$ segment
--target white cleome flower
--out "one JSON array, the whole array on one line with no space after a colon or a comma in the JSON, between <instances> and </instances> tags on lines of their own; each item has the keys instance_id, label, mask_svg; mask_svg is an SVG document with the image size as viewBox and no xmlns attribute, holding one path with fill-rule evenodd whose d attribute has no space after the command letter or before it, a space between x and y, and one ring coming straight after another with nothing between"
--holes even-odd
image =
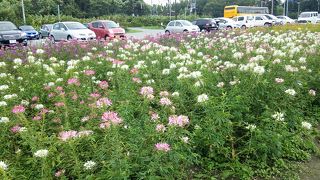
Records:
<instances>
[{"instance_id":1,"label":"white cleome flower","mask_svg":"<svg viewBox=\"0 0 320 180\"><path fill-rule=\"evenodd\" d=\"M202 94L198 96L197 101L200 103L207 101L209 99L207 95L206 94Z\"/></svg>"},{"instance_id":2,"label":"white cleome flower","mask_svg":"<svg viewBox=\"0 0 320 180\"><path fill-rule=\"evenodd\" d=\"M9 122L9 118L7 117L0 117L0 123L5 123Z\"/></svg>"},{"instance_id":3,"label":"white cleome flower","mask_svg":"<svg viewBox=\"0 0 320 180\"><path fill-rule=\"evenodd\" d=\"M284 92L292 96L295 96L296 95L296 91L293 89L288 89Z\"/></svg>"},{"instance_id":4,"label":"white cleome flower","mask_svg":"<svg viewBox=\"0 0 320 180\"><path fill-rule=\"evenodd\" d=\"M44 149L40 150L39 150L34 153L34 156L37 157L44 158L42 157L47 157L49 152L48 150Z\"/></svg>"},{"instance_id":5,"label":"white cleome flower","mask_svg":"<svg viewBox=\"0 0 320 180\"><path fill-rule=\"evenodd\" d=\"M4 171L8 169L8 165L3 161L0 161L0 169L4 170Z\"/></svg>"},{"instance_id":6,"label":"white cleome flower","mask_svg":"<svg viewBox=\"0 0 320 180\"><path fill-rule=\"evenodd\" d=\"M93 161L86 161L88 162L84 163L84 166L85 170L90 170L97 164Z\"/></svg>"},{"instance_id":7,"label":"white cleome flower","mask_svg":"<svg viewBox=\"0 0 320 180\"><path fill-rule=\"evenodd\" d=\"M284 121L284 114L280 112L276 112L276 113L272 115L272 118L276 120L277 121Z\"/></svg>"},{"instance_id":8,"label":"white cleome flower","mask_svg":"<svg viewBox=\"0 0 320 180\"><path fill-rule=\"evenodd\" d=\"M311 130L312 126L309 122L305 122L305 121L301 123L302 127L309 130L310 128Z\"/></svg>"}]
</instances>

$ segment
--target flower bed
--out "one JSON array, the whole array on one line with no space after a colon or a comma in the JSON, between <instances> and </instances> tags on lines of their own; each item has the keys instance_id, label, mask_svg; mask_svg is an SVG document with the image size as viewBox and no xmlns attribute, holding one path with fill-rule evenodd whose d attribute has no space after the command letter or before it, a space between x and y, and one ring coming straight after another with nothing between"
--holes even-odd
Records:
<instances>
[{"instance_id":1,"label":"flower bed","mask_svg":"<svg viewBox=\"0 0 320 180\"><path fill-rule=\"evenodd\" d=\"M40 49L19 49L0 52L0 79L1 139L0 173L4 178L23 179L51 179L56 177L71 179L185 179L232 178L247 179L257 177L295 176L292 170L294 162L307 161L318 149L314 143L315 136L319 135L317 128L319 121L319 97L317 93L319 86L319 33L293 31L283 32L258 32L226 32L211 34L189 34L166 36L139 41L133 40L125 41L80 43L72 42L45 46Z\"/></svg>"}]
</instances>

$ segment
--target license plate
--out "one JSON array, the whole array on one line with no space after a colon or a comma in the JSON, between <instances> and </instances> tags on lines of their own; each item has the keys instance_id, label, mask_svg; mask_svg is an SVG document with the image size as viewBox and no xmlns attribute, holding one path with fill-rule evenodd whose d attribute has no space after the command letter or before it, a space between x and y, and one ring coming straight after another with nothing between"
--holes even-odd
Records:
<instances>
[{"instance_id":1,"label":"license plate","mask_svg":"<svg viewBox=\"0 0 320 180\"><path fill-rule=\"evenodd\" d=\"M18 42L15 40L9 40L10 45L11 44L14 44Z\"/></svg>"}]
</instances>

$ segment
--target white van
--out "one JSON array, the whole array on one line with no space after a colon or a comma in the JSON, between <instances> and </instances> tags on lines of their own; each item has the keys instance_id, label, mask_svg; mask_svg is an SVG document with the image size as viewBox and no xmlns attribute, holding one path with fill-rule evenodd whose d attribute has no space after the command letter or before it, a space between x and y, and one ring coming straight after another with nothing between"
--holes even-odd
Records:
<instances>
[{"instance_id":1,"label":"white van","mask_svg":"<svg viewBox=\"0 0 320 180\"><path fill-rule=\"evenodd\" d=\"M242 29L251 28L249 27L254 27L254 17L252 16L237 16L232 18Z\"/></svg>"},{"instance_id":2,"label":"white van","mask_svg":"<svg viewBox=\"0 0 320 180\"><path fill-rule=\"evenodd\" d=\"M320 20L318 16L319 15L318 12L302 12L299 17L298 19L298 23L310 23L315 24L320 22Z\"/></svg>"},{"instance_id":3,"label":"white van","mask_svg":"<svg viewBox=\"0 0 320 180\"><path fill-rule=\"evenodd\" d=\"M264 26L269 27L273 25L274 23L275 25L275 21L267 18L265 15L254 15L254 17L253 15L254 19L253 23L255 27L259 27Z\"/></svg>"}]
</instances>

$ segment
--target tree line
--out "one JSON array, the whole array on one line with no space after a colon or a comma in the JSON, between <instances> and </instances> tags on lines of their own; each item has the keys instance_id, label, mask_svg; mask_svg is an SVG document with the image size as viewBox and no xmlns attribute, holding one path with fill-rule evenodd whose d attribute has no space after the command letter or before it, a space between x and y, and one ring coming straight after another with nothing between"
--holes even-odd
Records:
<instances>
[{"instance_id":1,"label":"tree line","mask_svg":"<svg viewBox=\"0 0 320 180\"><path fill-rule=\"evenodd\" d=\"M38 15L44 16L49 15L57 15L58 4L60 6L61 14L78 18L92 18L102 16L109 16L118 14L131 16L156 15L166 16L170 14L169 9L169 4L161 6L156 5L152 6L147 4L142 0L24 0L25 10L27 16ZM195 0L182 0L175 5L175 0L171 0L171 13L173 16L178 15L182 16L185 15L196 14L199 16L203 16L218 17L223 16L223 10L224 6L233 4L251 6L265 6L269 7L271 13L271 0L197 0L196 9L192 9L191 3ZM0 20L7 20L18 21L22 19L21 0L0 0ZM289 0L289 16L296 18L298 11L298 5L299 3L300 12L305 11L318 11L319 7L319 0ZM280 0L274 0L274 14L279 15L283 13L283 5Z\"/></svg>"}]
</instances>

